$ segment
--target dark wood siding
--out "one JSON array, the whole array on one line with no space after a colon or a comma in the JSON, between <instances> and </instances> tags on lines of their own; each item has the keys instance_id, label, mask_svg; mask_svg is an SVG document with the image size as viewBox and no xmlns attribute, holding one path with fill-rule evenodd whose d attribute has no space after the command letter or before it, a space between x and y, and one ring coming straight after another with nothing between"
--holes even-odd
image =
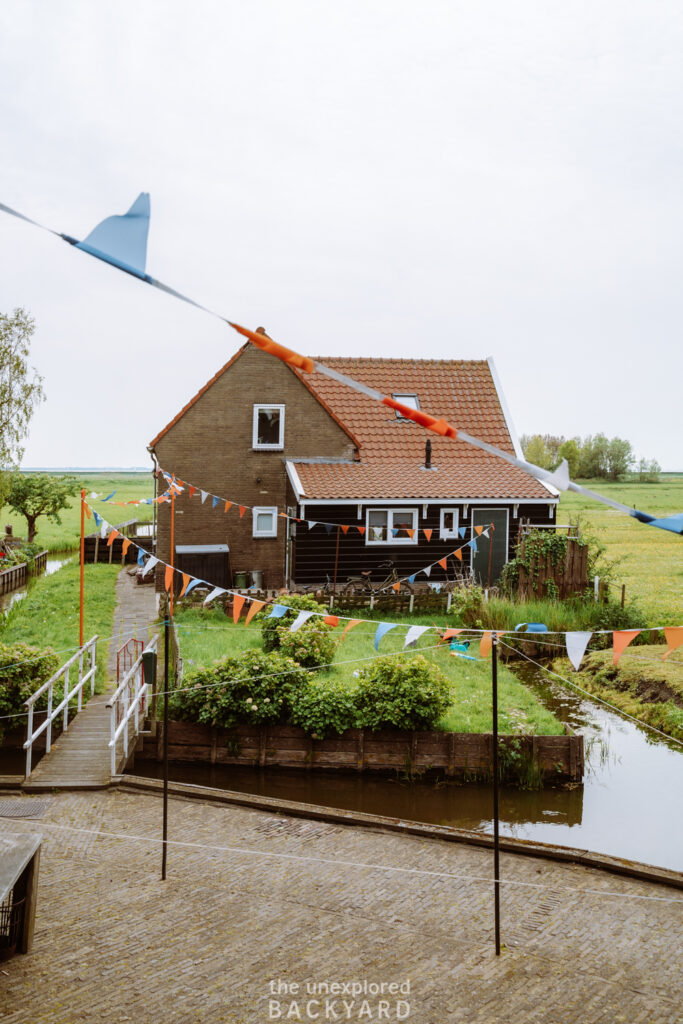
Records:
<instances>
[{"instance_id":1,"label":"dark wood siding","mask_svg":"<svg viewBox=\"0 0 683 1024\"><path fill-rule=\"evenodd\" d=\"M347 525L351 527L346 534L340 532L337 582L342 585L348 577L369 569L378 580L382 575L378 565L391 558L401 576L407 576L442 558L471 539L471 510L485 504L470 505L465 516L463 504L455 502L428 503L426 518L422 514L422 503L408 500L399 507L417 508L419 536L417 545L366 545L365 538L355 527L365 525L367 508L389 508L381 503L363 505L360 519L356 505L305 505L306 519ZM337 529L328 533L324 526L318 525L310 530L302 523L297 523L293 545L293 575L298 586L324 582L326 575L333 577ZM518 524L522 517L540 525L553 524L548 505L519 504L518 517L514 517L512 504L496 506L509 509L508 558L512 557L517 541ZM459 525L468 528L464 538L444 541L439 539L440 512L442 508L459 508ZM433 567L429 580L435 582L443 581L446 575L440 566ZM469 549L463 551L463 568L469 569L470 553ZM433 529L431 541L426 541L423 529ZM488 542L484 537L479 546L481 551ZM428 577L420 576L418 581L425 582Z\"/></svg>"}]
</instances>

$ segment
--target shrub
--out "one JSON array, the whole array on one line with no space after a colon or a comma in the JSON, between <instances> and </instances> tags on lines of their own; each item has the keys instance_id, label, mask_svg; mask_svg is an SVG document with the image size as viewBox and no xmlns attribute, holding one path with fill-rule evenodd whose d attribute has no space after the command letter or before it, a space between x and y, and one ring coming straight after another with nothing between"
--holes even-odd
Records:
<instances>
[{"instance_id":1,"label":"shrub","mask_svg":"<svg viewBox=\"0 0 683 1024\"><path fill-rule=\"evenodd\" d=\"M306 686L297 692L292 705L291 722L321 739L331 732L340 734L357 724L357 710L355 700L355 691L342 682L318 678L311 678Z\"/></svg>"},{"instance_id":2,"label":"shrub","mask_svg":"<svg viewBox=\"0 0 683 1024\"><path fill-rule=\"evenodd\" d=\"M0 716L25 712L24 703L59 667L59 658L50 648L42 649L23 643L17 643L10 645L0 643ZM10 729L17 724L25 724L25 718L0 720L0 741L6 729ZM44 709L47 704L47 694L36 701L36 709Z\"/></svg>"},{"instance_id":3,"label":"shrub","mask_svg":"<svg viewBox=\"0 0 683 1024\"><path fill-rule=\"evenodd\" d=\"M434 727L450 705L450 687L447 679L440 669L422 656L418 655L411 657L387 657L377 659L368 667L359 672L356 705L358 712L358 725L374 731L385 728L408 730L428 730Z\"/></svg>"},{"instance_id":4,"label":"shrub","mask_svg":"<svg viewBox=\"0 0 683 1024\"><path fill-rule=\"evenodd\" d=\"M279 648L282 654L290 657L300 665L309 668L327 666L332 662L337 646L337 641L333 635L329 626L324 623L322 619L317 618L308 621L294 633L285 628L280 632L279 641Z\"/></svg>"},{"instance_id":5,"label":"shrub","mask_svg":"<svg viewBox=\"0 0 683 1024\"><path fill-rule=\"evenodd\" d=\"M236 657L222 659L213 668L193 674L187 681L187 686L173 696L170 704L174 717L227 728L240 724L252 724L265 725L289 722L293 701L298 691L305 687L308 681L308 673L291 659L275 652L267 654L256 650L249 650Z\"/></svg>"},{"instance_id":6,"label":"shrub","mask_svg":"<svg viewBox=\"0 0 683 1024\"><path fill-rule=\"evenodd\" d=\"M285 594L278 598L275 603L289 607L293 610L278 618L270 618L270 607L262 613L262 635L264 650L267 652L280 649L282 635L288 632L299 611L306 610L325 613L326 609L317 602L311 596L292 594ZM329 629L320 619L318 624L325 629Z\"/></svg>"}]
</instances>

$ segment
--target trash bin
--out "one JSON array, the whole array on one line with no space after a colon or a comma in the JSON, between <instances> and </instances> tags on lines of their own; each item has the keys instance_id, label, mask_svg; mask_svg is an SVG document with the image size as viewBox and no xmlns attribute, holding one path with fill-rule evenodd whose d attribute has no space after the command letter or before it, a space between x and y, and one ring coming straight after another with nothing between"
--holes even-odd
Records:
<instances>
[{"instance_id":1,"label":"trash bin","mask_svg":"<svg viewBox=\"0 0 683 1024\"><path fill-rule=\"evenodd\" d=\"M235 572L235 585L236 589L246 589L247 585L247 572Z\"/></svg>"},{"instance_id":2,"label":"trash bin","mask_svg":"<svg viewBox=\"0 0 683 1024\"><path fill-rule=\"evenodd\" d=\"M259 590L263 589L263 570L252 570L250 574L251 578L252 586Z\"/></svg>"}]
</instances>

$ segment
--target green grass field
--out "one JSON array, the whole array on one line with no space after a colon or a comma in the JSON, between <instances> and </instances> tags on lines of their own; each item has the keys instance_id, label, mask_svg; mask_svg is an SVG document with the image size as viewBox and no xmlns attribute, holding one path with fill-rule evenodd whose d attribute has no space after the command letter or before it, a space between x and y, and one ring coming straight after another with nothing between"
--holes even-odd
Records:
<instances>
[{"instance_id":1,"label":"green grass field","mask_svg":"<svg viewBox=\"0 0 683 1024\"><path fill-rule=\"evenodd\" d=\"M68 474L78 479L86 491L86 498L92 491L106 495L116 490L114 501L128 501L153 497L153 479L151 473L102 473L78 474ZM80 536L80 497L74 497L69 508L61 513L61 525L49 521L44 517L38 518L36 541L50 552L71 550L78 547ZM152 521L153 511L152 506L138 506L122 507L99 501L91 500L92 506L110 522L115 525L136 517L141 522ZM12 524L14 535L26 537L27 532L26 520L6 506L0 512L2 524ZM94 530L93 520L86 519L86 534Z\"/></svg>"},{"instance_id":2,"label":"green grass field","mask_svg":"<svg viewBox=\"0 0 683 1024\"><path fill-rule=\"evenodd\" d=\"M450 681L452 689L452 706L439 724L440 729L459 732L491 732L491 658L474 662L450 655L446 644L435 650L436 639L433 633L422 635L415 650L439 665ZM248 628L241 624L235 626L220 609L205 610L188 608L179 610L176 617L185 676L197 669L210 666L222 658L235 655L247 649L262 647L259 620L255 619ZM504 666L499 665L499 729L504 733L561 734L564 728L537 700L533 694ZM373 644L376 627L363 623L350 632L338 648L328 675L352 686L355 672L377 656ZM389 654L402 650L407 622L382 638L379 654ZM472 655L479 657L476 641L472 646ZM343 627L335 631L340 636Z\"/></svg>"},{"instance_id":3,"label":"green grass field","mask_svg":"<svg viewBox=\"0 0 683 1024\"><path fill-rule=\"evenodd\" d=\"M579 514L594 535L605 545L608 559L620 559L616 572L617 581L626 585L626 598L637 602L652 626L683 624L683 537L644 525L620 512L614 511L576 493L566 491L562 496L558 513L558 523L566 523ZM580 481L596 491L621 502L652 514L665 515L683 511L683 475L664 475L660 484L614 483L603 481ZM613 587L612 596L618 599L621 590Z\"/></svg>"},{"instance_id":4,"label":"green grass field","mask_svg":"<svg viewBox=\"0 0 683 1024\"><path fill-rule=\"evenodd\" d=\"M31 584L26 597L15 603L4 618L0 618L0 640L7 644L21 641L42 648L49 646L59 655L61 665L79 647L79 565L71 562L52 575L38 578ZM99 691L105 683L108 641L112 634L113 620L116 602L115 583L121 566L85 565L85 584L84 637L86 641L96 634L101 638L98 647L97 687Z\"/></svg>"}]
</instances>

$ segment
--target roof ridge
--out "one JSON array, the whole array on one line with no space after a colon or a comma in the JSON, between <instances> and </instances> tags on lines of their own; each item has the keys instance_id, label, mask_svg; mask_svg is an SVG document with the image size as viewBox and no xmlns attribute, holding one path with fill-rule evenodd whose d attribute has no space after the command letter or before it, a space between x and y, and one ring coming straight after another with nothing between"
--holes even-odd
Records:
<instances>
[{"instance_id":1,"label":"roof ridge","mask_svg":"<svg viewBox=\"0 0 683 1024\"><path fill-rule=\"evenodd\" d=\"M448 365L468 363L476 363L487 364L487 358L483 357L479 359L430 359L403 357L377 357L355 356L327 356L323 357L315 356L310 356L314 361L325 363L339 361L361 363L409 363L421 365L427 364L436 365Z\"/></svg>"}]
</instances>

